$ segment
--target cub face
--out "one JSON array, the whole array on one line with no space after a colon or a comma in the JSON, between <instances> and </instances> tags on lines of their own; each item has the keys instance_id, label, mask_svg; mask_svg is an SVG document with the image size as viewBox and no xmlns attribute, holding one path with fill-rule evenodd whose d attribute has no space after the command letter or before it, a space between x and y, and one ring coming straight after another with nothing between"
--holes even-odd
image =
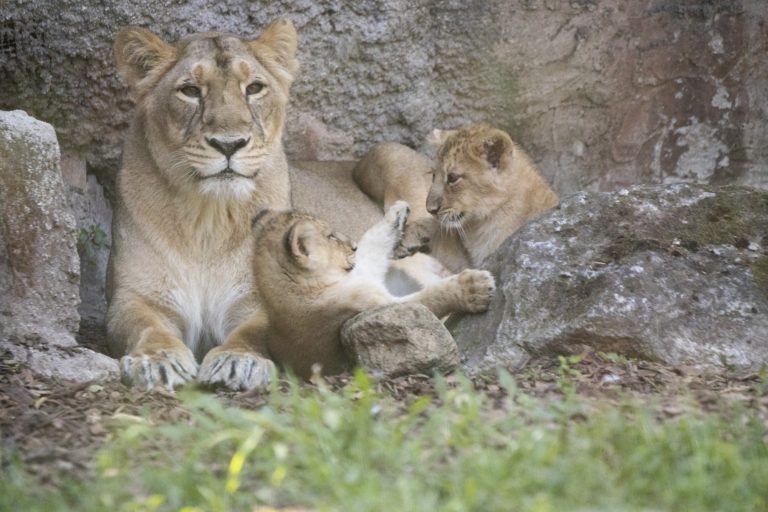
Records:
<instances>
[{"instance_id":1,"label":"cub face","mask_svg":"<svg viewBox=\"0 0 768 512\"><path fill-rule=\"evenodd\" d=\"M326 282L337 280L348 275L354 267L356 245L345 236L331 230L328 224L314 217L293 211L263 213L254 220L254 229L256 253L254 260L254 275L258 275L270 268L279 267L286 273L305 278L311 278Z\"/></svg>"},{"instance_id":2,"label":"cub face","mask_svg":"<svg viewBox=\"0 0 768 512\"><path fill-rule=\"evenodd\" d=\"M512 171L512 164L515 157L515 146L509 136L503 131L484 125L474 125L458 131L434 131L431 142L440 144L426 205L429 212L438 218L442 226L451 229L460 229L466 222L479 221L488 217L494 209L507 199L509 186L513 186Z\"/></svg>"},{"instance_id":3,"label":"cub face","mask_svg":"<svg viewBox=\"0 0 768 512\"><path fill-rule=\"evenodd\" d=\"M216 33L196 34L170 46L147 30L139 27L126 27L117 37L114 49L119 69L136 98L139 115L143 117L150 152L158 167L172 184L195 187L205 194L249 195L255 188L254 179L258 174L263 161L273 150L272 145L280 143L289 88L298 65L295 59L297 36L293 25L288 20L278 20L270 25L257 40L247 41L231 35Z\"/></svg>"}]
</instances>

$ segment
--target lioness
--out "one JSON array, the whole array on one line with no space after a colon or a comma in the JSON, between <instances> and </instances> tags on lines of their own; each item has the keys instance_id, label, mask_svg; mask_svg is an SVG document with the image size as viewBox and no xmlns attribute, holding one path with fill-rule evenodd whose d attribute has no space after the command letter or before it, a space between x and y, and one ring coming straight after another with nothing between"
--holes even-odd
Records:
<instances>
[{"instance_id":1,"label":"lioness","mask_svg":"<svg viewBox=\"0 0 768 512\"><path fill-rule=\"evenodd\" d=\"M507 238L525 223L557 205L560 199L539 174L529 156L503 131L484 124L474 124L459 130L451 131L434 130L431 142L439 146L434 170L430 161L409 148L396 144L386 144L375 147L357 165L353 174L358 185L368 194L386 207L399 197L406 197L425 206L408 228L414 232L405 234L412 248L428 242L432 254L452 271L478 266Z\"/></svg>"},{"instance_id":2,"label":"lioness","mask_svg":"<svg viewBox=\"0 0 768 512\"><path fill-rule=\"evenodd\" d=\"M125 140L122 167L117 178L118 196L115 210L108 282L107 330L111 351L121 357L122 376L127 382L148 388L163 385L170 389L197 376L196 356L201 359L213 346L224 345L216 355L244 368L253 367L254 358L235 349L251 335L248 320L259 306L251 288L250 263L253 251L249 221L260 208L288 208L290 204L288 169L281 141L289 87L298 66L295 56L298 35L290 21L280 20L269 25L257 39L250 41L226 34L210 33L190 36L171 46L143 28L129 27L120 31L114 46L118 67L136 99L137 113ZM214 357L204 360L203 369L220 361ZM205 375L213 380L217 376L209 368Z\"/></svg>"},{"instance_id":3,"label":"lioness","mask_svg":"<svg viewBox=\"0 0 768 512\"><path fill-rule=\"evenodd\" d=\"M393 302L421 302L439 317L454 312L481 312L487 310L494 288L493 277L486 271L466 270L406 297L395 297L387 291L384 281L393 251L400 239L408 214L408 204L401 201L394 203L382 220L367 231L356 246L345 236L332 231L327 223L309 215L293 211L267 212L255 221L255 251L253 263L254 282L264 308L250 320L258 331L251 344L241 346L242 351L252 350L265 361L269 358L304 377L311 375L313 364L320 364L325 374L338 373L347 367L348 360L342 350L339 338L342 323L357 313ZM234 387L226 380L237 370L218 372L221 383ZM222 349L212 349L213 354Z\"/></svg>"}]
</instances>

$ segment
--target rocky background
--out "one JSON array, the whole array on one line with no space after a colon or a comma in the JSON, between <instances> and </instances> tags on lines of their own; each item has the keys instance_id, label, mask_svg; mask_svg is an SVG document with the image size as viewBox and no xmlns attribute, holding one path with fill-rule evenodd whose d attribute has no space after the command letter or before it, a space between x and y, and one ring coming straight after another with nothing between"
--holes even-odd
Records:
<instances>
[{"instance_id":1,"label":"rocky background","mask_svg":"<svg viewBox=\"0 0 768 512\"><path fill-rule=\"evenodd\" d=\"M286 140L289 157L302 160L355 159L378 141L398 141L426 151L423 141L433 127L450 128L472 121L487 121L509 131L530 153L561 196L580 191L613 191L629 185L692 182L714 185L732 184L768 188L768 4L763 0L407 0L345 2L329 0L263 1L163 0L123 2L84 0L4 0L0 9L0 110L21 109L53 126L61 149L60 167L64 192L77 224L76 236L80 259L81 331L98 340L104 309L104 275L109 244L110 202L123 134L131 118L132 103L114 65L110 46L121 25L144 25L170 41L203 30L227 31L255 38L266 23L279 16L289 17L299 29L301 71L293 88ZM757 237L758 253L767 244Z\"/></svg>"},{"instance_id":2,"label":"rocky background","mask_svg":"<svg viewBox=\"0 0 768 512\"><path fill-rule=\"evenodd\" d=\"M279 16L289 17L299 29L301 72L295 84L286 145L291 156L300 159L348 159L358 157L377 141L399 141L419 148L432 127L453 127L469 121L486 120L510 131L530 152L561 194L586 189L608 190L627 184L687 180L768 186L768 7L764 0L406 0L347 2L328 0L257 1L209 0L144 0L113 2L86 0L4 0L0 20L0 109L20 108L55 127L74 182L83 189L82 167L109 184L118 166L122 136L133 107L115 69L110 46L121 25L144 25L170 41L196 31L217 30L255 37L266 23Z\"/></svg>"}]
</instances>

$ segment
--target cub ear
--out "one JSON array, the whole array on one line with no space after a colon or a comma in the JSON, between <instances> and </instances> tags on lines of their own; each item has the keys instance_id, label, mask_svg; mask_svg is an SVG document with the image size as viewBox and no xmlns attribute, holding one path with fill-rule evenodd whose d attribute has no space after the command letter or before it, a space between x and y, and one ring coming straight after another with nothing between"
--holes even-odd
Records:
<instances>
[{"instance_id":1,"label":"cub ear","mask_svg":"<svg viewBox=\"0 0 768 512\"><path fill-rule=\"evenodd\" d=\"M487 161L492 168L497 170L507 166L509 162L513 157L514 145L510 137L504 132L500 130L494 130L484 138L475 150L476 154Z\"/></svg>"},{"instance_id":2,"label":"cub ear","mask_svg":"<svg viewBox=\"0 0 768 512\"><path fill-rule=\"evenodd\" d=\"M306 221L299 221L291 227L286 236L284 242L286 252L288 256L300 266L304 268L310 268L313 254L315 236L317 236L317 230L313 223Z\"/></svg>"},{"instance_id":3,"label":"cub ear","mask_svg":"<svg viewBox=\"0 0 768 512\"><path fill-rule=\"evenodd\" d=\"M113 49L118 69L121 75L132 89L136 88L137 84L162 65L176 59L176 49L145 28L133 26L129 26L122 29L117 36Z\"/></svg>"},{"instance_id":4,"label":"cub ear","mask_svg":"<svg viewBox=\"0 0 768 512\"><path fill-rule=\"evenodd\" d=\"M258 38L250 43L251 51L255 54L266 54L272 56L278 65L282 68L279 74L289 85L292 80L299 66L296 56L298 37L295 27L291 21L287 19L278 19L269 24L264 30Z\"/></svg>"},{"instance_id":5,"label":"cub ear","mask_svg":"<svg viewBox=\"0 0 768 512\"><path fill-rule=\"evenodd\" d=\"M427 136L426 141L427 144L435 148L439 148L449 137L457 133L457 130L447 130L433 129L433 131Z\"/></svg>"}]
</instances>

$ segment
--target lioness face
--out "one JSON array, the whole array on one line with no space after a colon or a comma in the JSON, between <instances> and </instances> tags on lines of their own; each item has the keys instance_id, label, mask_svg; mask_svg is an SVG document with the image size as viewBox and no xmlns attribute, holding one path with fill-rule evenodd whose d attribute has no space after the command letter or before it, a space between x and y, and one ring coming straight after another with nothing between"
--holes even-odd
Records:
<instances>
[{"instance_id":1,"label":"lioness face","mask_svg":"<svg viewBox=\"0 0 768 512\"><path fill-rule=\"evenodd\" d=\"M328 224L312 216L292 211L265 214L254 227L256 239L256 260L267 256L288 272L294 272L296 276L310 277L323 281L344 277L354 268L356 245L345 236L331 230ZM269 268L257 261L255 265L257 272L259 267Z\"/></svg>"},{"instance_id":2,"label":"lioness face","mask_svg":"<svg viewBox=\"0 0 768 512\"><path fill-rule=\"evenodd\" d=\"M450 133L440 147L426 206L428 211L439 219L442 226L449 229L461 229L464 223L485 220L506 197L509 184L508 168L513 156L514 149L512 141L504 132L482 126Z\"/></svg>"},{"instance_id":3,"label":"lioness face","mask_svg":"<svg viewBox=\"0 0 768 512\"><path fill-rule=\"evenodd\" d=\"M171 182L183 187L192 187L204 194L247 196L255 190L259 173L281 140L289 86L297 65L295 60L296 32L291 23L283 20L271 24L256 41L247 41L228 34L208 33L191 36L171 46L144 29L132 27L123 30L117 38L115 49L119 67L137 97L139 115L143 117L147 135L154 143L148 145L159 170Z\"/></svg>"}]
</instances>

